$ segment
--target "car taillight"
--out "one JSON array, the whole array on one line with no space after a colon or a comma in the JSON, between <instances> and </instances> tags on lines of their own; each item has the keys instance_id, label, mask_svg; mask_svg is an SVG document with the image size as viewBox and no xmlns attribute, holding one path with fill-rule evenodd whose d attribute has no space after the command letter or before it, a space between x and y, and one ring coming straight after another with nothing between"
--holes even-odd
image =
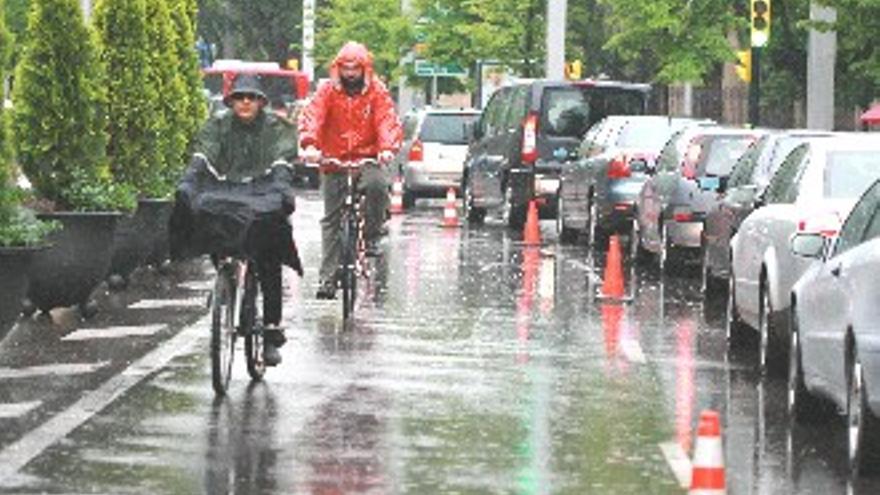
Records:
<instances>
[{"instance_id":1,"label":"car taillight","mask_svg":"<svg viewBox=\"0 0 880 495\"><path fill-rule=\"evenodd\" d=\"M531 113L523 120L523 135L521 153L521 161L526 164L534 164L538 157L537 143L538 117L535 113Z\"/></svg>"},{"instance_id":2,"label":"car taillight","mask_svg":"<svg viewBox=\"0 0 880 495\"><path fill-rule=\"evenodd\" d=\"M673 209L673 213L672 217L675 222L684 223L690 222L694 220L694 215L690 208L686 207L676 207Z\"/></svg>"},{"instance_id":3,"label":"car taillight","mask_svg":"<svg viewBox=\"0 0 880 495\"><path fill-rule=\"evenodd\" d=\"M607 177L610 179L616 179L630 177L631 175L631 171L627 157L624 155L619 155L610 162L607 172Z\"/></svg>"},{"instance_id":4,"label":"car taillight","mask_svg":"<svg viewBox=\"0 0 880 495\"><path fill-rule=\"evenodd\" d=\"M797 225L797 231L805 233L817 233L826 237L833 237L838 234L842 221L836 213L828 212L827 213L819 214L809 218L805 218L800 220Z\"/></svg>"},{"instance_id":5,"label":"car taillight","mask_svg":"<svg viewBox=\"0 0 880 495\"><path fill-rule=\"evenodd\" d=\"M412 145L409 152L408 156L408 160L412 162L418 162L423 161L423 143L419 140L415 140Z\"/></svg>"}]
</instances>

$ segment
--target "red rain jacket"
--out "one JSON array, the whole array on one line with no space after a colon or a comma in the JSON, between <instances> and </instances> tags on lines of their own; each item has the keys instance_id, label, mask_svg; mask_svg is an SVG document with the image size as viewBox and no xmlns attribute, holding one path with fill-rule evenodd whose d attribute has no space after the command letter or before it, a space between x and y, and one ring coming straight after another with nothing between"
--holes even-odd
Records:
<instances>
[{"instance_id":1,"label":"red rain jacket","mask_svg":"<svg viewBox=\"0 0 880 495\"><path fill-rule=\"evenodd\" d=\"M317 147L325 157L347 160L374 157L381 151L397 152L400 148L403 134L401 125L395 111L394 104L384 84L374 76L372 58L365 46L359 43L349 42L340 51L330 67L331 78L319 86L310 102L301 112L298 123L301 149L311 145ZM354 61L364 67L365 88L362 92L353 96L347 95L339 80L339 67L342 63Z\"/></svg>"}]
</instances>

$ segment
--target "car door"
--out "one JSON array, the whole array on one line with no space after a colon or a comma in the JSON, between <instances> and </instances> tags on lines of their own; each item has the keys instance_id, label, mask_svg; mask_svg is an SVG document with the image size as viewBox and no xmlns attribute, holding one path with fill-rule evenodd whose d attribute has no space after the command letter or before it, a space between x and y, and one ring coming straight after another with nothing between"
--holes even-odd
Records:
<instances>
[{"instance_id":1,"label":"car door","mask_svg":"<svg viewBox=\"0 0 880 495\"><path fill-rule=\"evenodd\" d=\"M489 175L493 169L497 169L498 164L489 164L493 160L499 161L499 157L490 157L491 150L496 145L499 123L505 108L505 101L510 95L512 88L502 88L491 97L477 125L479 126L478 137L469 148L469 156L466 166L472 194L476 204L483 207L491 200L489 186L492 181Z\"/></svg>"},{"instance_id":2,"label":"car door","mask_svg":"<svg viewBox=\"0 0 880 495\"><path fill-rule=\"evenodd\" d=\"M864 275L871 277L874 273L870 266L865 266L866 261L872 261L856 248L864 242L877 235L880 228L880 216L877 211L880 198L880 188L875 184L862 198L853 209L842 227L830 257L817 271L814 279L804 286L800 308L805 309L804 317L800 320L802 336L805 342L803 360L809 359L810 367L817 375L811 379L833 394L842 394L846 389L845 339L847 328L853 323L851 308L859 296L858 285Z\"/></svg>"},{"instance_id":3,"label":"car door","mask_svg":"<svg viewBox=\"0 0 880 495\"><path fill-rule=\"evenodd\" d=\"M637 206L637 215L642 246L653 252L659 251L661 219L663 199L662 192L664 181L668 181L670 176L679 173L681 158L681 142L685 139L689 139L687 131L680 131L671 138L664 147L660 154L656 171L646 182L640 194Z\"/></svg>"}]
</instances>

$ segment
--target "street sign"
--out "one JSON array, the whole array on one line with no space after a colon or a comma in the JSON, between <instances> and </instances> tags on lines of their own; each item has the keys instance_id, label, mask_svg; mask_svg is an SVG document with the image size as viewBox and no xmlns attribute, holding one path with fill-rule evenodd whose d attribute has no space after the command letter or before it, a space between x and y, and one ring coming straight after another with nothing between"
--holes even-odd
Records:
<instances>
[{"instance_id":1,"label":"street sign","mask_svg":"<svg viewBox=\"0 0 880 495\"><path fill-rule=\"evenodd\" d=\"M463 77L468 75L468 71L457 64L436 64L426 60L416 60L414 63L415 75L423 77Z\"/></svg>"}]
</instances>

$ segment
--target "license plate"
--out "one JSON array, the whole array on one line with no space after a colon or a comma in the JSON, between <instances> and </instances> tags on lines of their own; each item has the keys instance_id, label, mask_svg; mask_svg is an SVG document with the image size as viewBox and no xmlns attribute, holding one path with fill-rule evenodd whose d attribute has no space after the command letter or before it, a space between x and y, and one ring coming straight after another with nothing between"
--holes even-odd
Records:
<instances>
[{"instance_id":1,"label":"license plate","mask_svg":"<svg viewBox=\"0 0 880 495\"><path fill-rule=\"evenodd\" d=\"M535 187L537 194L557 194L559 187L559 179L546 179L538 178L536 180Z\"/></svg>"}]
</instances>

